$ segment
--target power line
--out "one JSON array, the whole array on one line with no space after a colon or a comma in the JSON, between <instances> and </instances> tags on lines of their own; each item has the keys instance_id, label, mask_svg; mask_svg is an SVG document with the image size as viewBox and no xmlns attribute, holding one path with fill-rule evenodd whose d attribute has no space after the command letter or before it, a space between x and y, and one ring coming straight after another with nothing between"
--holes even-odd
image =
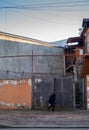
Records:
<instances>
[{"instance_id":1,"label":"power line","mask_svg":"<svg viewBox=\"0 0 89 130\"><path fill-rule=\"evenodd\" d=\"M37 10L45 8L53 8L62 7L60 8L65 7L69 7L73 6L73 7L78 6L84 6L82 7L87 6L89 5L86 3L85 5L81 5L81 3L85 2L83 3L87 2L89 2L89 1L79 1L65 2L51 3L35 4L27 5L21 5L10 2L8 2L4 0L1 1L3 2L15 5L16 6L8 6L0 7L1 8L9 8L20 9L24 9ZM63 4L65 5L60 5ZM80 4L79 5L79 3L80 3ZM71 4L72 4L72 5L71 6ZM74 5L74 4L75 4L76 5ZM87 4L88 5L86 5L86 4Z\"/></svg>"},{"instance_id":2,"label":"power line","mask_svg":"<svg viewBox=\"0 0 89 130\"><path fill-rule=\"evenodd\" d=\"M80 3L84 3L89 2L88 0L76 1L71 1L67 2L69 1L65 2L61 2L49 3L36 4L24 5L22 5L10 2L3 0L0 1L14 5L21 6L21 7L28 6L41 6L48 5L52 5L65 4L70 4L74 3L72 4L77 3L75 4Z\"/></svg>"},{"instance_id":3,"label":"power line","mask_svg":"<svg viewBox=\"0 0 89 130\"><path fill-rule=\"evenodd\" d=\"M28 14L20 11L14 10L14 8L10 8L10 10L16 13L17 15L20 14L27 16L27 17L30 16L30 18L35 19L41 22L42 21L48 23L63 24L64 25L63 23L58 23L53 21L49 21L44 19L41 19L37 17L32 16L32 14ZM6 8L5 7L5 9L6 9ZM9 12L9 11L8 10L8 12ZM7 17L7 16L6 15L6 17ZM67 25L68 25L68 24L67 23ZM69 25L70 25L70 24L69 23Z\"/></svg>"},{"instance_id":4,"label":"power line","mask_svg":"<svg viewBox=\"0 0 89 130\"><path fill-rule=\"evenodd\" d=\"M0 8L4 8L17 9L25 9L36 10L41 8L26 6L22 7L18 6L0 6ZM65 6L57 5L55 6L43 6L46 8L50 8L48 7L54 8L52 7L56 8L59 7L63 8L64 7L68 7L68 8L72 6ZM84 6L82 7L87 6L89 6L89 4L85 4L87 5L73 5L73 7L71 8L79 6ZM44 7L40 7L42 8Z\"/></svg>"},{"instance_id":5,"label":"power line","mask_svg":"<svg viewBox=\"0 0 89 130\"><path fill-rule=\"evenodd\" d=\"M68 13L69 11L73 11L74 12L75 11L76 12L76 11L89 11L89 8L84 8L84 7L88 7L89 6L89 4L86 5L74 5L72 6L70 5L70 6L46 6L46 7L44 7L44 8L48 8L49 9L49 8L54 10L55 9L55 10L58 10L64 12L67 11ZM37 8L37 7L20 7L20 6L0 6L0 9L14 9L14 10L19 10L20 9L20 10L30 10L31 11L31 10L36 10L36 11L38 10L38 11L42 9L43 10L43 7ZM80 8L77 8L77 7L83 7L80 9ZM76 8L75 7L76 7ZM49 10L48 11L49 11Z\"/></svg>"},{"instance_id":6,"label":"power line","mask_svg":"<svg viewBox=\"0 0 89 130\"><path fill-rule=\"evenodd\" d=\"M59 8L60 11L60 8L67 7L67 8L72 8L73 9L74 7L78 7L78 6L85 7L85 6L89 6L89 4L83 4L83 5L77 4L77 5L55 5L55 6L42 6L42 7L31 7L31 6L0 6L0 8L8 8L8 9L27 9L27 10L38 10L42 8ZM59 8L59 7L61 7Z\"/></svg>"},{"instance_id":7,"label":"power line","mask_svg":"<svg viewBox=\"0 0 89 130\"><path fill-rule=\"evenodd\" d=\"M21 11L18 11L18 9L22 9L22 10L26 8L28 8L28 7L26 7L24 5L15 4L16 3L8 2L9 1L1 0L2 2L9 3L9 4L13 4L14 6L7 6L7 7L2 7L2 6L0 8L3 8L3 9L9 9L17 14L16 15L21 14L27 16L27 17L30 16L30 18L34 19L39 20L40 22L42 21L48 23L62 24L65 25L66 24L60 23L60 22L57 23L57 22L54 21L48 21L48 19L46 20L44 18L42 19L35 16L32 16L32 13L29 14L26 13ZM73 11L71 9L57 9L61 11ZM33 7L29 7L30 9L29 10L33 10ZM53 4L58 4L58 3L51 3L53 5ZM64 3L69 4L67 2L64 2ZM75 3L75 2L72 2L72 3ZM79 0L78 2L80 2ZM82 1L83 3L84 1ZM63 2L61 2L63 4ZM69 24L71 26L71 24ZM44 3L47 4L47 3ZM40 8L38 9L39 10ZM59 5L61 7L60 5ZM67 7L69 7L67 6ZM66 23L68 25L68 24ZM49 3L48 3L49 4ZM36 5L36 4L35 4ZM38 4L37 4L38 5ZM43 4L44 5L44 4ZM77 11L77 10L76 10ZM79 10L78 10L79 11ZM48 13L47 13L48 14ZM72 24L73 25L73 24ZM7 26L7 25L6 26Z\"/></svg>"}]
</instances>

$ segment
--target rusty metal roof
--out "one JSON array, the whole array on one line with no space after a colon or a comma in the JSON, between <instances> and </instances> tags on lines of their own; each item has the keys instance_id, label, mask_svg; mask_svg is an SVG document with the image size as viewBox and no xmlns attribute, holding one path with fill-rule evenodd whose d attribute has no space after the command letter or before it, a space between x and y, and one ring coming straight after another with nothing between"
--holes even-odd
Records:
<instances>
[{"instance_id":1,"label":"rusty metal roof","mask_svg":"<svg viewBox=\"0 0 89 130\"><path fill-rule=\"evenodd\" d=\"M83 37L72 37L68 39L67 42L68 43L81 42L83 42Z\"/></svg>"},{"instance_id":2,"label":"rusty metal roof","mask_svg":"<svg viewBox=\"0 0 89 130\"><path fill-rule=\"evenodd\" d=\"M85 78L87 74L88 76L89 74L89 54L87 54L86 56L85 54L84 62L81 74L81 78Z\"/></svg>"}]
</instances>

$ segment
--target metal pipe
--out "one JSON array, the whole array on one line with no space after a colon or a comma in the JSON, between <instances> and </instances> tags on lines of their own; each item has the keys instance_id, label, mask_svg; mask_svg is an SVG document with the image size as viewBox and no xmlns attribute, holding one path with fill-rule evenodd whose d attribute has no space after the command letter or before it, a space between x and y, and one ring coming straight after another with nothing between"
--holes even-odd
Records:
<instances>
[{"instance_id":1,"label":"metal pipe","mask_svg":"<svg viewBox=\"0 0 89 130\"><path fill-rule=\"evenodd\" d=\"M65 54L55 55L57 54L51 55L46 55L48 54L44 55L46 54L40 55L36 55L36 54L33 56L85 56L83 55L77 55L71 54L67 54L63 55ZM8 56L0 56L0 58L9 58L22 57L32 57L33 55L34 54L30 55L20 55ZM32 51L32 53L33 53L33 52Z\"/></svg>"}]
</instances>

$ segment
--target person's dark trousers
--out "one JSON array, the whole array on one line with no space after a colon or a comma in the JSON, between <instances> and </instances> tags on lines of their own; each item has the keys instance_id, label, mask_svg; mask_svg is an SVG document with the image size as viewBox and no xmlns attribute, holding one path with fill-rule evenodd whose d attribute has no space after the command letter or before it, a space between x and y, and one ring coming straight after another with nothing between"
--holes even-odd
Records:
<instances>
[{"instance_id":1,"label":"person's dark trousers","mask_svg":"<svg viewBox=\"0 0 89 130\"><path fill-rule=\"evenodd\" d=\"M52 111L54 111L55 107L56 106L52 106Z\"/></svg>"},{"instance_id":2,"label":"person's dark trousers","mask_svg":"<svg viewBox=\"0 0 89 130\"><path fill-rule=\"evenodd\" d=\"M56 110L55 109L55 105L53 103L52 107L52 111Z\"/></svg>"}]
</instances>

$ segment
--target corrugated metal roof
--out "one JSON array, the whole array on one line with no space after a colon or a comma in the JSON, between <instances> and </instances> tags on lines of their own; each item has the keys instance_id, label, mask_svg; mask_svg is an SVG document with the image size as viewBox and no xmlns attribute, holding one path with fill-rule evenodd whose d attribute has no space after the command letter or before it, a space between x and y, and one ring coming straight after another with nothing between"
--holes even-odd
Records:
<instances>
[{"instance_id":1,"label":"corrugated metal roof","mask_svg":"<svg viewBox=\"0 0 89 130\"><path fill-rule=\"evenodd\" d=\"M60 47L65 47L67 45L66 41L67 43L67 39L64 39L62 40L50 42L53 44Z\"/></svg>"},{"instance_id":2,"label":"corrugated metal roof","mask_svg":"<svg viewBox=\"0 0 89 130\"><path fill-rule=\"evenodd\" d=\"M81 42L83 42L83 37L72 37L68 39L67 42L68 43Z\"/></svg>"},{"instance_id":3,"label":"corrugated metal roof","mask_svg":"<svg viewBox=\"0 0 89 130\"><path fill-rule=\"evenodd\" d=\"M35 44L45 46L56 46L47 42L35 39L22 36L12 34L3 32L0 31L0 36L3 36L1 37L0 38L0 39L5 40L7 40L14 41L14 40L18 42L30 43L31 45L32 43Z\"/></svg>"}]
</instances>

